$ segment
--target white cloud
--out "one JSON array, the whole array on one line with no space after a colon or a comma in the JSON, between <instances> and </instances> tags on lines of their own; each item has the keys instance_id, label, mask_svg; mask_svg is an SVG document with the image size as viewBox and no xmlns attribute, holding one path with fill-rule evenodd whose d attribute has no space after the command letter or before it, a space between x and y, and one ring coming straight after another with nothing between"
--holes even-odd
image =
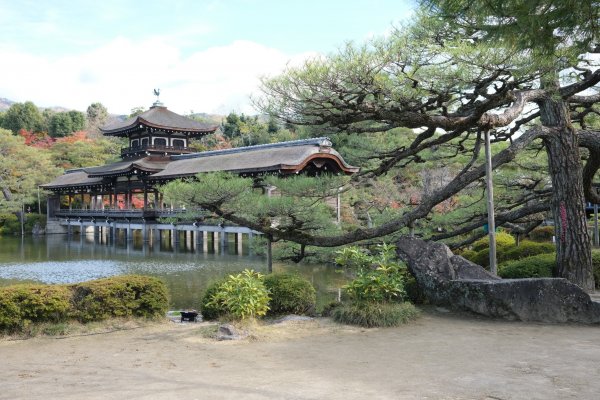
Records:
<instances>
[{"instance_id":1,"label":"white cloud","mask_svg":"<svg viewBox=\"0 0 600 400\"><path fill-rule=\"evenodd\" d=\"M306 58L309 54L287 55L278 50L250 41L236 41L223 47L215 47L185 55L173 44L171 38L154 37L141 41L117 38L102 46L84 53L52 59L22 52L9 48L0 48L0 59L11 61L3 63L3 71L0 77L0 96L17 101L31 100L39 106L49 106L58 105L83 111L93 102L101 102L113 113L126 114L134 107L148 107L154 101L152 88L161 88L161 100L172 110L179 113L195 112L226 113L233 109L240 112L253 113L248 96L257 90L260 76L278 74L290 60L295 63Z\"/></svg>"}]
</instances>

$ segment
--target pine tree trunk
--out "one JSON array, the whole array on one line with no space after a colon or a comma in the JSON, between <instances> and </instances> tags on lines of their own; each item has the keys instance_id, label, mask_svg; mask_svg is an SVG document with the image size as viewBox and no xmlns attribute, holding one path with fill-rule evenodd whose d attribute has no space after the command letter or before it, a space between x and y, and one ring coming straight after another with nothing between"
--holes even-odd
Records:
<instances>
[{"instance_id":1,"label":"pine tree trunk","mask_svg":"<svg viewBox=\"0 0 600 400\"><path fill-rule=\"evenodd\" d=\"M591 243L587 228L583 187L582 168L577 137L571 124L566 106L562 100L554 98L549 98L539 103L542 124L552 130L544 139L553 189L552 204L557 250L557 272L559 277L565 278L588 291L594 291L594 281L591 257Z\"/></svg>"}]
</instances>

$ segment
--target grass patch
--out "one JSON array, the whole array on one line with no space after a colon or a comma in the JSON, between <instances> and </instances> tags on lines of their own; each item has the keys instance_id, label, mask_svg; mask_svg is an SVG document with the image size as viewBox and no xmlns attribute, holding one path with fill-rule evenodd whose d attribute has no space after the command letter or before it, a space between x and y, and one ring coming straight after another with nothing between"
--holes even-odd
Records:
<instances>
[{"instance_id":1,"label":"grass patch","mask_svg":"<svg viewBox=\"0 0 600 400\"><path fill-rule=\"evenodd\" d=\"M400 303L369 303L356 303L344 304L331 310L331 315L334 321L345 324L356 325L369 328L374 327L391 327L400 325L418 317L420 313L418 309L412 304L408 302Z\"/></svg>"},{"instance_id":2,"label":"grass patch","mask_svg":"<svg viewBox=\"0 0 600 400\"><path fill-rule=\"evenodd\" d=\"M209 339L216 339L219 326L220 325L214 324L210 325L208 325L199 327L198 329L198 333L201 337Z\"/></svg>"}]
</instances>

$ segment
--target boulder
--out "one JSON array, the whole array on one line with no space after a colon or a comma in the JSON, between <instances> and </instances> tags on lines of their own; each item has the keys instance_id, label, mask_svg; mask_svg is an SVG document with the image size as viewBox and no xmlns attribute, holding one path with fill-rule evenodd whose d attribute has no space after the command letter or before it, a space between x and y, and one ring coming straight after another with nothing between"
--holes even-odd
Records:
<instances>
[{"instance_id":1,"label":"boulder","mask_svg":"<svg viewBox=\"0 0 600 400\"><path fill-rule=\"evenodd\" d=\"M226 340L240 340L248 337L248 333L245 331L240 331L234 326L230 324L225 324L219 326L217 333L217 340L221 341Z\"/></svg>"},{"instance_id":2,"label":"boulder","mask_svg":"<svg viewBox=\"0 0 600 400\"><path fill-rule=\"evenodd\" d=\"M502 279L492 274L480 266L452 253L444 243L428 242L413 237L403 237L397 243L397 255L407 263L409 269L414 276L425 295L432 304L464 310L491 317L498 317L513 320L545 322L555 323L572 322L600 324L600 303L592 301L589 295L579 287L564 279L559 278Z\"/></svg>"}]
</instances>

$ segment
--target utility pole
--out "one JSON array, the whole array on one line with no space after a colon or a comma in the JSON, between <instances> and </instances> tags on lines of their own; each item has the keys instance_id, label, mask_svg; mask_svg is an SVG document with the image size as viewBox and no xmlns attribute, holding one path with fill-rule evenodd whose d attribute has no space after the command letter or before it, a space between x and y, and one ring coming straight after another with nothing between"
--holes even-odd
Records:
<instances>
[{"instance_id":1,"label":"utility pole","mask_svg":"<svg viewBox=\"0 0 600 400\"><path fill-rule=\"evenodd\" d=\"M485 164L486 168L487 202L488 223L489 245L489 260L490 270L492 274L497 275L496 245L495 230L494 204L493 195L493 184L492 173L491 150L489 130L486 129L484 134L485 136L485 156L486 160Z\"/></svg>"}]
</instances>

